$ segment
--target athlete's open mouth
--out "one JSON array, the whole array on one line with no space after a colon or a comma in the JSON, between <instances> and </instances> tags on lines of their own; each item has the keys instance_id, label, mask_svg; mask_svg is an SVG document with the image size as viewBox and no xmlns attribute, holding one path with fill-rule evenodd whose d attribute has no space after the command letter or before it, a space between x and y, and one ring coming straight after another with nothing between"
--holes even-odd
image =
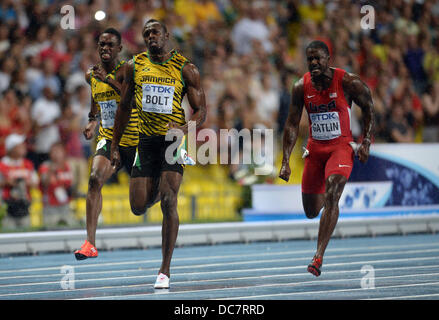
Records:
<instances>
[{"instance_id":1,"label":"athlete's open mouth","mask_svg":"<svg viewBox=\"0 0 439 320\"><path fill-rule=\"evenodd\" d=\"M321 72L320 68L316 67L318 68L315 68L311 69L311 74L319 74Z\"/></svg>"},{"instance_id":2,"label":"athlete's open mouth","mask_svg":"<svg viewBox=\"0 0 439 320\"><path fill-rule=\"evenodd\" d=\"M111 58L111 55L108 53L107 52L103 52L102 54L101 52L101 58L106 60Z\"/></svg>"}]
</instances>

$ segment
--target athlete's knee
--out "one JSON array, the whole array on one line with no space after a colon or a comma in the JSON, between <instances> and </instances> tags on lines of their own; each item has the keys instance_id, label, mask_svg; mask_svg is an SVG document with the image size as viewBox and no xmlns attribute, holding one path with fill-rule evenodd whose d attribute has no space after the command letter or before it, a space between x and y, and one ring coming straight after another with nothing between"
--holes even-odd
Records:
<instances>
[{"instance_id":1,"label":"athlete's knee","mask_svg":"<svg viewBox=\"0 0 439 320\"><path fill-rule=\"evenodd\" d=\"M317 208L316 205L310 205L304 204L304 208L305 214L308 219L312 219L318 216L320 212L320 208Z\"/></svg>"},{"instance_id":2,"label":"athlete's knee","mask_svg":"<svg viewBox=\"0 0 439 320\"><path fill-rule=\"evenodd\" d=\"M146 214L148 208L145 206L138 206L134 204L131 204L131 210L134 215L138 216Z\"/></svg>"},{"instance_id":3,"label":"athlete's knee","mask_svg":"<svg viewBox=\"0 0 439 320\"><path fill-rule=\"evenodd\" d=\"M320 211L314 210L305 210L305 214L308 219L312 219L316 218L319 214Z\"/></svg>"},{"instance_id":4,"label":"athlete's knee","mask_svg":"<svg viewBox=\"0 0 439 320\"><path fill-rule=\"evenodd\" d=\"M328 187L325 193L325 204L328 205L334 205L338 204L338 202L341 196L343 191L343 187L341 187L338 185L333 185Z\"/></svg>"},{"instance_id":5,"label":"athlete's knee","mask_svg":"<svg viewBox=\"0 0 439 320\"><path fill-rule=\"evenodd\" d=\"M343 192L345 184L347 179L343 176L339 175L331 175L328 179L326 184L325 199L325 206L333 206L338 205L338 202Z\"/></svg>"},{"instance_id":6,"label":"athlete's knee","mask_svg":"<svg viewBox=\"0 0 439 320\"><path fill-rule=\"evenodd\" d=\"M96 191L100 190L102 187L104 183L102 175L98 172L96 171L92 171L90 175L88 184L89 190Z\"/></svg>"},{"instance_id":7,"label":"athlete's knee","mask_svg":"<svg viewBox=\"0 0 439 320\"><path fill-rule=\"evenodd\" d=\"M161 192L161 206L163 214L170 214L173 212L177 205L177 195L174 191L170 190L165 190L167 191Z\"/></svg>"},{"instance_id":8,"label":"athlete's knee","mask_svg":"<svg viewBox=\"0 0 439 320\"><path fill-rule=\"evenodd\" d=\"M304 211L307 218L310 219L316 218L319 214L322 208L324 203L323 201L324 197L323 194L304 194L302 195L303 205Z\"/></svg>"}]
</instances>

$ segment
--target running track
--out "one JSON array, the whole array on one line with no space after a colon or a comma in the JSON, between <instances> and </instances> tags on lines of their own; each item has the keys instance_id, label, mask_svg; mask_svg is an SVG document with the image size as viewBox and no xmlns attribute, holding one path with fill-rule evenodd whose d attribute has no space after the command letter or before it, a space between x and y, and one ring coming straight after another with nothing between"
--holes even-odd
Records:
<instances>
[{"instance_id":1,"label":"running track","mask_svg":"<svg viewBox=\"0 0 439 320\"><path fill-rule=\"evenodd\" d=\"M209 246L189 246L175 249L171 272L171 289L154 291L153 286L161 260L161 248L139 250L102 251L97 259L76 261L72 253L46 254L35 256L0 256L0 299L32 300L37 299L112 299L130 300L139 299L177 300L242 299L246 300L321 299L327 300L338 299L348 300L357 299L439 299L439 235L431 234L388 236L369 238L332 239L326 253L321 276L317 278L306 272L306 267L315 251L316 240L300 240L280 242L259 242L247 244L229 244ZM66 272L74 271L74 281L63 281Z\"/></svg>"}]
</instances>

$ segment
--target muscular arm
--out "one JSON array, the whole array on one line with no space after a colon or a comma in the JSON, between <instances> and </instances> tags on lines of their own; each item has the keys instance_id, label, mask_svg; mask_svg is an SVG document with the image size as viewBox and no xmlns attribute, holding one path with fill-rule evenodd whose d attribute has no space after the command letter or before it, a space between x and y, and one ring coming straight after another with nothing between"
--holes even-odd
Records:
<instances>
[{"instance_id":1,"label":"muscular arm","mask_svg":"<svg viewBox=\"0 0 439 320\"><path fill-rule=\"evenodd\" d=\"M361 162L366 162L369 155L369 147L371 142L371 138L374 122L374 114L373 103L370 90L368 87L357 75L346 73L343 79L343 88L350 98L353 101L359 106L362 111L363 137L363 141L358 151L358 156Z\"/></svg>"},{"instance_id":2,"label":"muscular arm","mask_svg":"<svg viewBox=\"0 0 439 320\"><path fill-rule=\"evenodd\" d=\"M121 93L122 85L125 74L125 66L126 64L124 65L116 71L115 79L114 79L110 77L106 78L106 83L112 87L120 96Z\"/></svg>"},{"instance_id":3,"label":"muscular arm","mask_svg":"<svg viewBox=\"0 0 439 320\"><path fill-rule=\"evenodd\" d=\"M134 63L132 59L125 65L124 72L124 79L121 86L121 96L119 105L116 112L114 124L113 129L112 149L117 148L119 144L124 131L129 121L131 116L132 106L131 102L134 94L134 81L133 77L134 73Z\"/></svg>"},{"instance_id":4,"label":"muscular arm","mask_svg":"<svg viewBox=\"0 0 439 320\"><path fill-rule=\"evenodd\" d=\"M97 66L93 67L94 76L101 81L107 84L111 87L120 95L123 81L125 73L125 64L120 68L116 71L115 79L108 77L108 75L104 69L101 66Z\"/></svg>"},{"instance_id":5,"label":"muscular arm","mask_svg":"<svg viewBox=\"0 0 439 320\"><path fill-rule=\"evenodd\" d=\"M279 177L288 182L291 172L289 165L289 160L293 149L296 143L299 131L299 126L302 115L304 103L303 93L303 78L295 83L294 87L293 87L289 114L285 124L283 136L283 152L282 167L280 172Z\"/></svg>"},{"instance_id":6,"label":"muscular arm","mask_svg":"<svg viewBox=\"0 0 439 320\"><path fill-rule=\"evenodd\" d=\"M189 63L183 67L182 74L183 74L183 78L187 87L187 97L190 105L193 110L193 113L189 121L195 122L197 128L201 126L204 122L206 118L207 109L204 91L201 85L201 81L199 72L195 65ZM187 134L188 124L187 122L184 126L178 127L182 130Z\"/></svg>"},{"instance_id":7,"label":"muscular arm","mask_svg":"<svg viewBox=\"0 0 439 320\"><path fill-rule=\"evenodd\" d=\"M90 111L88 115L89 121L89 122L86 127L83 131L83 133L86 139L91 139L95 131L95 130L97 123L97 119L99 111L98 105L97 104L94 100L92 94L91 98ZM88 70L85 76L85 78L88 84L91 85L91 70Z\"/></svg>"}]
</instances>

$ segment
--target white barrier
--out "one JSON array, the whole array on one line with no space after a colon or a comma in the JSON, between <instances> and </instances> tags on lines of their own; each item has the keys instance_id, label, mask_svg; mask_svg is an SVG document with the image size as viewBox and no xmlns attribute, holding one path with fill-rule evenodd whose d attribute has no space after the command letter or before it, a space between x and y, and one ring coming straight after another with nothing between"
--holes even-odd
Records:
<instances>
[{"instance_id":1,"label":"white barrier","mask_svg":"<svg viewBox=\"0 0 439 320\"><path fill-rule=\"evenodd\" d=\"M312 220L296 220L261 222L244 222L197 224L181 224L176 246L193 245L211 245L221 243L251 242L256 241L279 241L297 239L315 239L317 236L319 219ZM439 231L439 215L425 215L421 216L388 217L384 218L356 218L340 220L334 232L334 237L364 236L373 236L389 234L427 233L435 233ZM50 231L0 234L0 255L15 254L33 254L47 252L73 252L81 245L87 233L83 230L67 230L65 231ZM101 250L108 250L128 248L142 248L159 247L161 243L161 226L144 226L140 227L99 229L97 233L97 247Z\"/></svg>"}]
</instances>

